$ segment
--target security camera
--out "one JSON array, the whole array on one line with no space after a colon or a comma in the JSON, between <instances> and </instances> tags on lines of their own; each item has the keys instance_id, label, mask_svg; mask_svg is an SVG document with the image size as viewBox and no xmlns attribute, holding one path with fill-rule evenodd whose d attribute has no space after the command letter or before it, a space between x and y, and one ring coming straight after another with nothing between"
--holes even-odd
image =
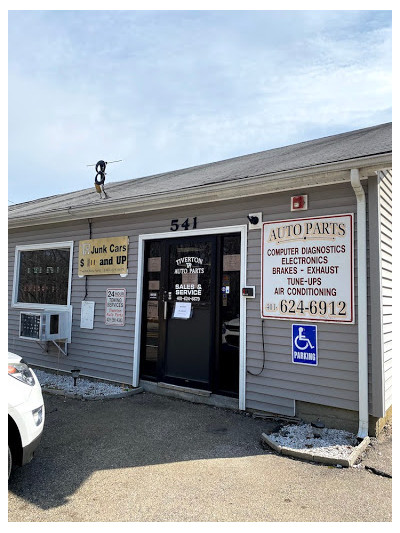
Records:
<instances>
[{"instance_id":1,"label":"security camera","mask_svg":"<svg viewBox=\"0 0 400 533\"><path fill-rule=\"evenodd\" d=\"M255 225L257 225L259 221L259 218L256 216L248 215L247 217L250 223L250 224Z\"/></svg>"}]
</instances>

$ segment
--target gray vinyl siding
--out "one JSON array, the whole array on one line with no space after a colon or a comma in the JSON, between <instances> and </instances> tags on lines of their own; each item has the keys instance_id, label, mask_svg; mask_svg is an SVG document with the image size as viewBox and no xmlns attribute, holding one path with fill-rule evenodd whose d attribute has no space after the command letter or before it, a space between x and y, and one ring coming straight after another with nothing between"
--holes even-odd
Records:
<instances>
[{"instance_id":1,"label":"gray vinyl siding","mask_svg":"<svg viewBox=\"0 0 400 533\"><path fill-rule=\"evenodd\" d=\"M88 300L95 301L95 321L93 330L80 329L80 304L85 294L85 279L77 277L78 247L79 240L89 239L88 221L72 221L68 224L57 224L10 230L9 297L11 301L15 247L19 244L31 244L74 240L74 251L71 302L73 309L72 342L68 347L68 356L59 355L53 347L48 354L43 352L36 342L18 339L18 309L9 308L9 349L25 357L33 365L68 371L76 365L84 375L132 384L138 250L138 235L170 231L171 220L197 216L198 229L221 227L245 224L249 213L262 212L264 221L356 212L355 194L348 182L339 185L313 188L295 193L308 193L309 211L296 214L290 212L290 192L279 193L238 201L227 201L131 215L93 219L92 238L129 235L128 277L124 278L115 275L101 276L88 276ZM246 408L284 414L293 415L296 400L353 410L358 410L358 337L356 324L318 324L319 365L314 368L291 364L291 320L264 320L265 346L265 368L260 376L246 375ZM263 358L260 310L261 273L261 230L248 231L247 284L256 286L256 299L247 301L247 368L255 374L262 366ZM106 288L127 288L126 322L124 327L104 326L104 313ZM355 295L357 277L355 273Z\"/></svg>"},{"instance_id":2,"label":"gray vinyl siding","mask_svg":"<svg viewBox=\"0 0 400 533\"><path fill-rule=\"evenodd\" d=\"M294 400L298 400L353 410L358 410L358 337L356 324L318 324L319 365L311 369L302 365L294 365L291 361L291 328L294 321L280 320L264 320L265 368L260 376L247 375L246 392L246 406L250 408L270 410L277 402L277 397L282 399L280 414L293 415ZM260 239L260 232L250 231L248 235L248 265L247 276L248 284L256 286L257 299L247 301L247 366L251 372L256 373L261 369L263 356L260 311L261 276ZM344 185L306 191L309 195L309 209L305 216L314 216L344 213L354 213L356 209L355 195L350 185ZM288 195L285 194L283 204L270 197L267 208L261 204L252 212L263 211L263 221L296 218L296 215L288 210Z\"/></svg>"},{"instance_id":3,"label":"gray vinyl siding","mask_svg":"<svg viewBox=\"0 0 400 533\"><path fill-rule=\"evenodd\" d=\"M79 367L84 375L130 383L132 374L133 337L134 311L131 307L127 306L125 327L105 327L104 322L105 294L108 287L125 286L129 295L136 291L136 280L132 275L125 279L115 275L94 277L88 277L88 293L87 300L95 302L94 330L80 329L80 306L85 294L85 279L77 277L78 253L79 240L89 239L88 222L80 221L67 225L57 225L36 227L20 232L10 232L9 241L12 245L10 261L13 265L15 245L65 241L74 240L74 250L72 280L71 303L73 308L72 329L72 343L68 345L68 357L58 353L56 347L52 346L48 354L44 353L36 342L18 339L18 327L19 309L12 310L9 314L9 329L12 333L9 343L10 350L22 355L32 364L49 368L68 371L75 366ZM134 252L131 248L129 254L131 260ZM116 235L111 230L108 235ZM13 275L13 266L10 274Z\"/></svg>"},{"instance_id":4,"label":"gray vinyl siding","mask_svg":"<svg viewBox=\"0 0 400 533\"><path fill-rule=\"evenodd\" d=\"M381 172L381 178L379 183L380 227L381 264L382 315L383 349L384 391L385 411L391 406L392 402L392 171Z\"/></svg>"}]
</instances>

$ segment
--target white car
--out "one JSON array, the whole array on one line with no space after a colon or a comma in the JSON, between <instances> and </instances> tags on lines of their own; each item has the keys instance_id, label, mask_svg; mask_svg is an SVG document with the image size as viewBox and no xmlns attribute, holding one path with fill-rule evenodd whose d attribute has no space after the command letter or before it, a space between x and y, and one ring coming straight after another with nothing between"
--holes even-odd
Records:
<instances>
[{"instance_id":1,"label":"white car","mask_svg":"<svg viewBox=\"0 0 400 533\"><path fill-rule=\"evenodd\" d=\"M239 347L240 331L240 320L238 317L233 319L222 324L222 344L226 344L233 347Z\"/></svg>"},{"instance_id":2,"label":"white car","mask_svg":"<svg viewBox=\"0 0 400 533\"><path fill-rule=\"evenodd\" d=\"M39 381L33 371L25 364L20 356L9 352L8 357L8 474L9 478L13 466L17 465L21 466L29 462L33 457L33 455L39 444L43 430L45 415L45 411L41 388Z\"/></svg>"}]
</instances>

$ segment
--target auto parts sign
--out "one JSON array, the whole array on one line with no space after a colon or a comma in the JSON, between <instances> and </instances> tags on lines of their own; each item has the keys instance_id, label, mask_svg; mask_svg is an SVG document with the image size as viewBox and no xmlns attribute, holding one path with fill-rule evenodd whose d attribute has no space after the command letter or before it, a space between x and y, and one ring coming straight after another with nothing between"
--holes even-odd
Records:
<instances>
[{"instance_id":1,"label":"auto parts sign","mask_svg":"<svg viewBox=\"0 0 400 533\"><path fill-rule=\"evenodd\" d=\"M344 214L269 222L263 223L262 242L262 288L261 317L265 318L330 322L354 323L353 214Z\"/></svg>"}]
</instances>

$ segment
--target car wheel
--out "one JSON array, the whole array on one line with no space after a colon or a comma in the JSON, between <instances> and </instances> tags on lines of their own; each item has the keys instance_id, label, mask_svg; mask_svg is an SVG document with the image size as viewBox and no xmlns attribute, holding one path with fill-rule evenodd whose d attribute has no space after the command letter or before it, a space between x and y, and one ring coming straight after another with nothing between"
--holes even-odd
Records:
<instances>
[{"instance_id":1,"label":"car wheel","mask_svg":"<svg viewBox=\"0 0 400 533\"><path fill-rule=\"evenodd\" d=\"M9 478L11 473L12 465L12 456L10 448L10 446L8 446L8 480Z\"/></svg>"}]
</instances>

